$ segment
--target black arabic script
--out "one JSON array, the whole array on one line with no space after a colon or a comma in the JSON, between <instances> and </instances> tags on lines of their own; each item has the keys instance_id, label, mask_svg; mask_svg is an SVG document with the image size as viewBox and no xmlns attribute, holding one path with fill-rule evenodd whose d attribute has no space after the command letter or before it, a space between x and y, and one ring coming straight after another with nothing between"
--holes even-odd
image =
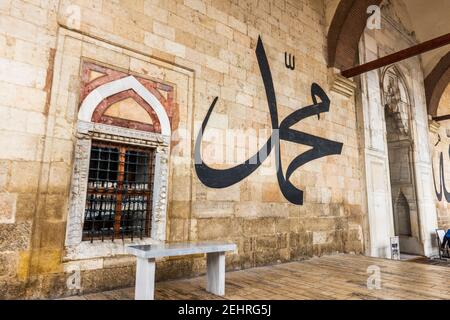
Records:
<instances>
[{"instance_id":1,"label":"black arabic script","mask_svg":"<svg viewBox=\"0 0 450 320\"><path fill-rule=\"evenodd\" d=\"M227 169L216 169L210 167L201 160L201 147L202 135L206 128L209 119L219 97L215 97L204 119L195 143L195 169L198 177L203 184L212 188L225 188L237 183L251 174L259 167L275 148L275 154L277 166L277 177L280 189L284 197L293 204L303 205L303 191L297 188L290 182L290 178L296 169L313 160L330 155L341 153L343 144L290 128L303 119L316 115L320 117L320 113L329 111L330 101L323 89L316 83L311 84L311 96L313 104L294 111L279 123L276 98L271 72L262 41L259 36L255 53L258 63L266 94L271 120L272 134L261 149L243 163ZM279 139L313 147L292 160L288 166L285 176L282 169Z\"/></svg>"},{"instance_id":2,"label":"black arabic script","mask_svg":"<svg viewBox=\"0 0 450 320\"><path fill-rule=\"evenodd\" d=\"M441 151L439 154L439 170L438 174L440 183L439 186L439 191L436 185L436 180L433 167L433 178L435 191L438 201L441 201L444 195L444 197L446 202L450 204L450 193L447 189L445 183L444 167L443 154ZM450 145L448 152L450 156Z\"/></svg>"}]
</instances>

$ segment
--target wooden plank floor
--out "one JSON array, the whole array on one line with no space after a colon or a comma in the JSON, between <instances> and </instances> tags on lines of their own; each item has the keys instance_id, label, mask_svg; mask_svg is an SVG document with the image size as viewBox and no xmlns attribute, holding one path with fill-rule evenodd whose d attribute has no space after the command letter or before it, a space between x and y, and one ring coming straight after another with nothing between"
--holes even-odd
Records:
<instances>
[{"instance_id":1,"label":"wooden plank floor","mask_svg":"<svg viewBox=\"0 0 450 320\"><path fill-rule=\"evenodd\" d=\"M440 266L403 261L397 261L354 255L339 254L295 262L231 272L226 273L226 297L218 297L205 291L205 277L160 282L156 283L155 299L305 299L450 299L450 267ZM84 299L88 300L101 299L133 299L134 287L106 292L70 297L65 299ZM369 275L366 270L370 266L379 266L381 273L381 289L367 289L367 280Z\"/></svg>"}]
</instances>

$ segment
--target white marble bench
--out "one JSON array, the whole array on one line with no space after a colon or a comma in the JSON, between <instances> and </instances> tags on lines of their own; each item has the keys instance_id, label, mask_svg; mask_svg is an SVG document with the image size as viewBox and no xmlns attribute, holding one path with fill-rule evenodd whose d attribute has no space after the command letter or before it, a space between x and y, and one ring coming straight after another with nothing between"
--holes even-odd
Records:
<instances>
[{"instance_id":1,"label":"white marble bench","mask_svg":"<svg viewBox=\"0 0 450 320\"><path fill-rule=\"evenodd\" d=\"M127 252L137 257L135 295L135 300L153 300L154 296L155 274L155 258L164 257L207 253L207 291L217 295L224 295L225 289L225 251L236 251L236 245L231 243L211 241L212 242L188 242L167 244L165 243L159 244L127 246Z\"/></svg>"}]
</instances>

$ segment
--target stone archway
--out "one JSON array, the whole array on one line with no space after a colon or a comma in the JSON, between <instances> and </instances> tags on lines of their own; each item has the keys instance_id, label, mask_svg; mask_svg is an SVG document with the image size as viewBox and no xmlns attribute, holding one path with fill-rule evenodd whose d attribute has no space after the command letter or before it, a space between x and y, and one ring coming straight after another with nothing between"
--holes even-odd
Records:
<instances>
[{"instance_id":1,"label":"stone archway","mask_svg":"<svg viewBox=\"0 0 450 320\"><path fill-rule=\"evenodd\" d=\"M400 251L404 253L417 254L424 254L420 244L418 209L416 190L413 147L414 143L414 136L411 131L411 99L404 75L400 71L395 65L384 69L382 73L381 84L382 101L385 111L386 133L387 151L390 181L390 185L392 204L392 210L394 226L394 234L399 237L400 243Z\"/></svg>"},{"instance_id":2,"label":"stone archway","mask_svg":"<svg viewBox=\"0 0 450 320\"><path fill-rule=\"evenodd\" d=\"M437 115L437 111L441 97L450 81L450 50L446 55L442 57L438 63L429 74L425 79L424 83L427 102L428 114L435 116Z\"/></svg>"},{"instance_id":3,"label":"stone archway","mask_svg":"<svg viewBox=\"0 0 450 320\"><path fill-rule=\"evenodd\" d=\"M353 67L357 61L358 51L358 44L362 34L366 26L367 19L369 15L367 12L367 8L372 5L380 5L383 0L341 0L338 5L330 25L327 37L327 46L328 66L337 68L343 70Z\"/></svg>"}]
</instances>

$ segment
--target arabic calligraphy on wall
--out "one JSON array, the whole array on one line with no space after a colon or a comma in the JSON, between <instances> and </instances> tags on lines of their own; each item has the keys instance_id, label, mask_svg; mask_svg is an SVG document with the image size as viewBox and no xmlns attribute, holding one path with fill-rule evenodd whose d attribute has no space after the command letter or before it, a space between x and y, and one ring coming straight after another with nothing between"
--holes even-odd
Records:
<instances>
[{"instance_id":1,"label":"arabic calligraphy on wall","mask_svg":"<svg viewBox=\"0 0 450 320\"><path fill-rule=\"evenodd\" d=\"M290 128L303 119L316 115L320 118L320 113L328 112L330 107L330 100L322 88L314 82L311 86L311 97L314 104L295 110L279 123L276 97L270 68L262 41L259 36L255 52L260 72L264 85L271 120L272 134L261 149L243 163L227 169L217 169L209 167L201 158L201 148L202 136L219 97L214 99L204 119L195 143L195 170L200 181L205 185L212 188L226 188L244 179L254 172L264 161L274 148L277 167L277 177L279 186L283 195L289 202L299 205L303 205L303 191L291 184L290 177L298 168L313 160L330 155L336 155L341 153L343 144L339 142L326 139ZM279 139L313 147L297 156L290 162L284 175L281 162L280 145Z\"/></svg>"},{"instance_id":2,"label":"arabic calligraphy on wall","mask_svg":"<svg viewBox=\"0 0 450 320\"><path fill-rule=\"evenodd\" d=\"M433 167L433 178L435 191L438 201L441 201L444 195L446 202L450 203L450 194L447 190L445 183L444 167L443 158L443 154L444 153L440 152L439 157L439 170L438 174L440 183L439 184L439 191L436 185L436 181L434 169ZM450 154L450 145L449 147L449 156Z\"/></svg>"}]
</instances>

